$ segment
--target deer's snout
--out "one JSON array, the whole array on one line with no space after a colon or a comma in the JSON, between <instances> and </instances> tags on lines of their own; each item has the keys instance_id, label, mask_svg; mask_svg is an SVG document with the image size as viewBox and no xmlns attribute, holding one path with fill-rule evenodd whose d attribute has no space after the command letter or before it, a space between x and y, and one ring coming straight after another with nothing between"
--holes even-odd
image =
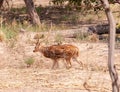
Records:
<instances>
[{"instance_id":1,"label":"deer's snout","mask_svg":"<svg viewBox=\"0 0 120 92\"><path fill-rule=\"evenodd\" d=\"M33 52L36 52L34 49Z\"/></svg>"}]
</instances>

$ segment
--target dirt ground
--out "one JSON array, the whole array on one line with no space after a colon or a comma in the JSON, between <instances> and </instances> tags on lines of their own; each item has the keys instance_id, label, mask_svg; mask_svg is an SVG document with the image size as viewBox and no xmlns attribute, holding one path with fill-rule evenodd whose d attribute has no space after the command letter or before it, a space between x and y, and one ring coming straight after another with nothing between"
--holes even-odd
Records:
<instances>
[{"instance_id":1,"label":"dirt ground","mask_svg":"<svg viewBox=\"0 0 120 92\"><path fill-rule=\"evenodd\" d=\"M68 69L66 69L65 64L62 59L59 62L59 68L53 69L51 69L52 64L52 60L46 58L39 53L33 53L34 46L34 42L33 38L36 33L34 32L27 32L23 34L21 34L17 37L17 41L15 41L14 46L11 48L9 43L5 44L6 43L0 43L0 92L84 92L110 92L111 90L111 81L107 67L108 50L108 46L107 43L98 42L96 43L84 42L76 41L72 39L67 39L63 42L66 43L72 44L76 46L80 49L80 54L79 59L84 65L83 67L77 63L73 61L72 64L72 68ZM116 49L115 54L115 61L117 68L118 73L120 74L119 70L120 68L119 58L120 54L120 49ZM25 59L29 58L30 57L34 58L35 61L34 64L30 67L28 69L25 63ZM51 35L49 42L45 45L50 45L54 44L54 42L51 37L53 37L53 35Z\"/></svg>"}]
</instances>

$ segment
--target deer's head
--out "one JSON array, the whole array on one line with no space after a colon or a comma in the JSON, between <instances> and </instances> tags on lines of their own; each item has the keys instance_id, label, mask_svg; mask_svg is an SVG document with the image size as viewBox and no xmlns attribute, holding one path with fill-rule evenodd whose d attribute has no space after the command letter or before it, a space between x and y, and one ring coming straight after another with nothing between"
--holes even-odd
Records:
<instances>
[{"instance_id":1,"label":"deer's head","mask_svg":"<svg viewBox=\"0 0 120 92\"><path fill-rule=\"evenodd\" d=\"M39 49L44 46L41 46L41 43L47 40L51 31L52 25L51 23L51 27L46 37L45 38L43 37L45 36L43 35L36 34L34 37L34 39L37 39L37 41L34 49L33 52L37 52L41 50ZM41 40L40 42L40 38L41 39L43 40ZM45 39L43 39L42 38L44 38Z\"/></svg>"}]
</instances>

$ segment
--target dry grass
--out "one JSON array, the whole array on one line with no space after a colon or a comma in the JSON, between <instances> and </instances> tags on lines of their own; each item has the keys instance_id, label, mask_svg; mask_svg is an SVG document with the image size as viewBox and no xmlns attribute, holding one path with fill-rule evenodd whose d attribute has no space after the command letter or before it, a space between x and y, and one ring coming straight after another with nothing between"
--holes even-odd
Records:
<instances>
[{"instance_id":1,"label":"dry grass","mask_svg":"<svg viewBox=\"0 0 120 92\"><path fill-rule=\"evenodd\" d=\"M0 42L2 42L6 40L6 37L4 33L0 30Z\"/></svg>"},{"instance_id":2,"label":"dry grass","mask_svg":"<svg viewBox=\"0 0 120 92\"><path fill-rule=\"evenodd\" d=\"M72 68L68 70L66 69L63 61L61 59L59 62L59 68L55 69L56 70L51 70L52 61L51 60L44 57L39 53L33 53L34 45L33 43L28 43L28 35L30 36L29 40L34 41L33 37L37 33L35 32L26 32L24 35L20 34L17 41L15 46L12 48L7 48L8 51L6 53L6 47L0 45L0 48L5 50L4 53L0 54L1 58L5 58L1 61L4 64L0 64L0 68L2 66L0 70L0 90L3 92L8 92L12 91L19 92L19 90L26 92L42 91L45 92L49 91L50 92L59 92L57 91L67 92L71 91L72 92L78 92L76 91L83 92L89 92L87 91L96 92L110 92L111 90L111 79L110 79L107 67L107 59L108 55L107 44L103 43L93 43L85 42L87 43L77 42L68 42L75 45L80 49L80 53L79 60L83 62L84 66L83 68L75 62L72 62L73 67ZM31 67L27 68L24 59L31 57L35 60ZM116 50L115 55L115 57L118 70L119 69L119 50ZM54 42L55 41L50 41L50 40L54 40L52 33L50 37L49 36L49 41L53 43L50 43L47 45L54 44ZM62 43L66 43L65 39ZM6 55L5 57L3 56Z\"/></svg>"}]
</instances>

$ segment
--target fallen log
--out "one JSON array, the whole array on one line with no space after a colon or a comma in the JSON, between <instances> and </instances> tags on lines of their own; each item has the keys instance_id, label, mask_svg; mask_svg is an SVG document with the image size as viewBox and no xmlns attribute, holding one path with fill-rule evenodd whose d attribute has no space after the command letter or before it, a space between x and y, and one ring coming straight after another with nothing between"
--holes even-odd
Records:
<instances>
[{"instance_id":1,"label":"fallen log","mask_svg":"<svg viewBox=\"0 0 120 92\"><path fill-rule=\"evenodd\" d=\"M102 25L98 24L100 25L90 26L88 28L89 33L90 32L97 33L99 35L104 34L108 34L109 32L109 25L107 24L100 24ZM120 28L116 28L116 33L120 33Z\"/></svg>"}]
</instances>

